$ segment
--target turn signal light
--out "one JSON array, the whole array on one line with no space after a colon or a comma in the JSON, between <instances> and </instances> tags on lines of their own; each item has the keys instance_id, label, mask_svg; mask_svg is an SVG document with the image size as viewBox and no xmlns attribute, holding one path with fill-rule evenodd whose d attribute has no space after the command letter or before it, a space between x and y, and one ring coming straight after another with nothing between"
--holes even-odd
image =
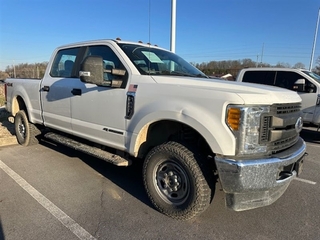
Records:
<instances>
[{"instance_id":1,"label":"turn signal light","mask_svg":"<svg viewBox=\"0 0 320 240\"><path fill-rule=\"evenodd\" d=\"M229 127L233 130L237 130L239 129L241 114L241 112L239 108L230 108L228 109L227 122Z\"/></svg>"}]
</instances>

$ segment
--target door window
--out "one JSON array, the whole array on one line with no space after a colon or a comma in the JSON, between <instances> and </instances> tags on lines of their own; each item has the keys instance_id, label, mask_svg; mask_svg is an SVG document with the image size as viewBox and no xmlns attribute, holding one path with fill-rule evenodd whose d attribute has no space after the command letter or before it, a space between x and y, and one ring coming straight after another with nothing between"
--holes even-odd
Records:
<instances>
[{"instance_id":1,"label":"door window","mask_svg":"<svg viewBox=\"0 0 320 240\"><path fill-rule=\"evenodd\" d=\"M111 74L111 70L113 69L117 69L126 70L120 60L110 47L106 46L102 46L98 45L99 46L89 46L86 51L84 58L88 56L101 56L103 60L103 62L104 70L108 70L110 71L105 71L104 76L104 80L107 81L118 80L122 81L122 83L121 88L125 88L126 84L127 74L124 75L126 76L122 76Z\"/></svg>"},{"instance_id":2,"label":"door window","mask_svg":"<svg viewBox=\"0 0 320 240\"><path fill-rule=\"evenodd\" d=\"M279 87L284 88L291 90L295 89L293 87L296 81L299 79L303 78L302 76L294 72L283 71L279 71L278 70L276 79L276 83L275 85Z\"/></svg>"},{"instance_id":3,"label":"door window","mask_svg":"<svg viewBox=\"0 0 320 240\"><path fill-rule=\"evenodd\" d=\"M74 68L74 64L80 48L71 48L69 49L65 49L61 50L57 53L52 65L51 69L50 74L53 77L65 77L63 78L77 77L73 70Z\"/></svg>"},{"instance_id":4,"label":"door window","mask_svg":"<svg viewBox=\"0 0 320 240\"><path fill-rule=\"evenodd\" d=\"M317 92L317 88L316 85L315 85L311 82L309 80L305 80L305 87L304 92L311 93L315 93Z\"/></svg>"},{"instance_id":5,"label":"door window","mask_svg":"<svg viewBox=\"0 0 320 240\"><path fill-rule=\"evenodd\" d=\"M312 92L316 92L316 86L308 80L299 74L295 72L279 71L277 72L276 85L277 86L281 87L296 91L298 90L298 92L304 92L308 93ZM299 88L295 88L295 84L298 79L305 79L305 84L304 88Z\"/></svg>"}]
</instances>

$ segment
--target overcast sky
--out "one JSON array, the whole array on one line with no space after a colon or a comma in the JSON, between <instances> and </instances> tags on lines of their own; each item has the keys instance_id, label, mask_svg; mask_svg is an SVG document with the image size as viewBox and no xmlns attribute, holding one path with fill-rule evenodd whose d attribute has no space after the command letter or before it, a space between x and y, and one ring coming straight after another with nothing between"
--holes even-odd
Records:
<instances>
[{"instance_id":1,"label":"overcast sky","mask_svg":"<svg viewBox=\"0 0 320 240\"><path fill-rule=\"evenodd\" d=\"M292 65L300 62L309 68L317 21L320 4L320 0L176 0L177 5L176 46L176 53L190 62L200 63L204 62L226 60L236 60L249 58L255 61L267 63L274 65L280 62ZM58 46L70 43L98 39L114 39L119 37L123 40L150 42L170 50L171 7L171 0L0 0L0 70L4 70L9 65L21 63L33 63L49 61L52 51ZM314 61L320 56L320 39L316 46Z\"/></svg>"}]
</instances>

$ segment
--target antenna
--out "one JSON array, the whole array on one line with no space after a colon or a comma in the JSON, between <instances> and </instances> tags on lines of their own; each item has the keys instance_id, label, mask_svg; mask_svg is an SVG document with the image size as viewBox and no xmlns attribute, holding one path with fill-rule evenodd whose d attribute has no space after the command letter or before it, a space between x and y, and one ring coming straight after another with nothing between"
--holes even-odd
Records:
<instances>
[{"instance_id":1,"label":"antenna","mask_svg":"<svg viewBox=\"0 0 320 240\"><path fill-rule=\"evenodd\" d=\"M147 42L151 43L151 4L150 0L149 1L149 27L148 32L149 30L149 35L148 38L149 36L149 41Z\"/></svg>"}]
</instances>

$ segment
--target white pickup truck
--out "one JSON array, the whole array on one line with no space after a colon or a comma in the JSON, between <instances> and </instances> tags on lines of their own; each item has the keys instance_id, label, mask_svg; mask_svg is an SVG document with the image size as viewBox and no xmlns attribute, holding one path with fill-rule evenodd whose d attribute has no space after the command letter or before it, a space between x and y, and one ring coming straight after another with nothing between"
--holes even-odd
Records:
<instances>
[{"instance_id":1,"label":"white pickup truck","mask_svg":"<svg viewBox=\"0 0 320 240\"><path fill-rule=\"evenodd\" d=\"M280 87L295 91L298 93L302 100L301 109L303 121L305 123L310 123L317 126L319 131L320 125L320 76L310 71L304 69L284 68L276 68L271 67L267 68L245 68L240 71L237 77L236 81L241 82L248 82L268 85Z\"/></svg>"},{"instance_id":2,"label":"white pickup truck","mask_svg":"<svg viewBox=\"0 0 320 240\"><path fill-rule=\"evenodd\" d=\"M49 63L45 74L42 80L22 79L6 79L6 108L14 117L15 129L18 142L26 146L37 143L40 137L55 141L120 166L127 166L136 161L143 161L142 173L146 192L156 209L172 218L181 219L189 219L203 212L209 205L213 197L218 175L222 187L226 194L226 206L234 210L239 211L268 205L277 200L285 191L292 179L300 173L306 149L305 142L299 136L302 126L300 111L301 99L296 93L285 89L210 79L201 72L178 56L171 52L149 44L127 42L116 39L84 42L60 47L55 50Z\"/></svg>"}]
</instances>

